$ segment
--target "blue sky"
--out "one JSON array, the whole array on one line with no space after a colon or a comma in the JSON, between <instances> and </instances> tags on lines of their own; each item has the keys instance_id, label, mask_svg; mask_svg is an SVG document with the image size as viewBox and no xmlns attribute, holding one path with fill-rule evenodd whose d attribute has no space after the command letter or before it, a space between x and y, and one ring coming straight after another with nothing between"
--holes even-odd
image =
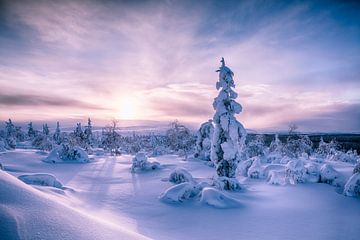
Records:
<instances>
[{"instance_id":1,"label":"blue sky","mask_svg":"<svg viewBox=\"0 0 360 240\"><path fill-rule=\"evenodd\" d=\"M260 130L286 130L289 123L296 123L301 131L360 131L360 3L347 1L117 1L1 1L0 12L0 107L0 119L12 118L16 121L37 120L48 121L85 119L88 115L101 123L114 118L166 122L176 119L197 126L213 116L212 101L217 94L215 86L218 77L215 72L222 56L235 74L236 91L240 94L238 100L243 106L243 112L237 117L248 128Z\"/></svg>"}]
</instances>

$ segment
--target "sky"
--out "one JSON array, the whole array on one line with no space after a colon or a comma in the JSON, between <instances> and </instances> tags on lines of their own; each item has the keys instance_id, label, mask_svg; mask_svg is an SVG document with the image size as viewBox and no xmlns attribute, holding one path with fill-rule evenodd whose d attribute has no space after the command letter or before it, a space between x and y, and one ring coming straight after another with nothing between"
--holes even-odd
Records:
<instances>
[{"instance_id":1,"label":"sky","mask_svg":"<svg viewBox=\"0 0 360 240\"><path fill-rule=\"evenodd\" d=\"M236 117L246 128L261 131L286 130L291 122L296 124L301 131L332 132L360 132L360 4L355 1L141 1L0 1L0 120L11 118L16 122L29 121L42 121L53 122L57 120L68 122L84 120L88 117L95 119L95 124L103 124L113 119L126 120L127 125L150 122L163 123L175 120L197 127L214 115L212 103L218 92L215 87L218 75L215 71L219 68L221 56L234 73L235 89L239 94L237 100L243 107L243 112Z\"/></svg>"}]
</instances>

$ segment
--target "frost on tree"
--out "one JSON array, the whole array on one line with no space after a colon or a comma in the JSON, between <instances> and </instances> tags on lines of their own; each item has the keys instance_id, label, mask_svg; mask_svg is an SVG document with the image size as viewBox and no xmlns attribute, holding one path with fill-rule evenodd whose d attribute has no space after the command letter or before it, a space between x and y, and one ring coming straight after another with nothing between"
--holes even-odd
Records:
<instances>
[{"instance_id":1,"label":"frost on tree","mask_svg":"<svg viewBox=\"0 0 360 240\"><path fill-rule=\"evenodd\" d=\"M245 140L246 132L242 124L236 120L234 114L239 114L242 110L242 106L235 101L237 94L233 89L235 86L233 78L233 72L226 66L223 57L221 61L222 64L220 68L217 72L219 72L219 80L216 84L217 90L220 90L219 94L214 100L213 106L216 112L213 118L213 121L215 125L211 149L211 159L215 164L218 177L219 177L217 181L221 182L224 189L228 190L232 190L239 187L236 180L236 172L237 166L240 160L240 149Z\"/></svg>"},{"instance_id":2,"label":"frost on tree","mask_svg":"<svg viewBox=\"0 0 360 240\"><path fill-rule=\"evenodd\" d=\"M212 121L213 120L210 120L206 122L202 124L201 124L200 128L197 133L196 146L195 157L204 160L209 161L210 159L211 145L211 139L213 134L214 128Z\"/></svg>"}]
</instances>

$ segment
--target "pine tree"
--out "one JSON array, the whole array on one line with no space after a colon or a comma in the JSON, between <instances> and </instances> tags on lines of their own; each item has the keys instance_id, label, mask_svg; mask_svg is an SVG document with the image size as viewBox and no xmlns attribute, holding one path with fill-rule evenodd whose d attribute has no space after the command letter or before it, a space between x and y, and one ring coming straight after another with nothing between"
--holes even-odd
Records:
<instances>
[{"instance_id":1,"label":"pine tree","mask_svg":"<svg viewBox=\"0 0 360 240\"><path fill-rule=\"evenodd\" d=\"M46 136L50 135L49 134L49 128L47 124L45 124L47 123L43 124L43 134Z\"/></svg>"},{"instance_id":2,"label":"pine tree","mask_svg":"<svg viewBox=\"0 0 360 240\"><path fill-rule=\"evenodd\" d=\"M195 157L203 160L210 161L211 141L214 132L214 128L211 118L210 120L202 124L201 125L197 133L196 138L197 136L196 142Z\"/></svg>"},{"instance_id":3,"label":"pine tree","mask_svg":"<svg viewBox=\"0 0 360 240\"><path fill-rule=\"evenodd\" d=\"M61 145L61 132L59 122L57 122L56 130L55 131L53 135L53 139L55 143L59 145L60 143Z\"/></svg>"},{"instance_id":4,"label":"pine tree","mask_svg":"<svg viewBox=\"0 0 360 240\"><path fill-rule=\"evenodd\" d=\"M233 77L233 73L226 65L223 57L221 61L222 64L220 68L217 72L219 72L219 80L216 84L217 91L220 89L219 95L214 99L213 105L215 112L216 110L213 120L215 127L212 140L211 153L211 159L215 165L218 178L216 183L222 188L228 190L234 190L240 187L238 182L236 179L236 172L237 166L240 160L240 149L245 140L246 132L242 124L236 120L234 114L239 114L242 110L242 106L235 101L237 94L232 88L235 88Z\"/></svg>"},{"instance_id":5,"label":"pine tree","mask_svg":"<svg viewBox=\"0 0 360 240\"><path fill-rule=\"evenodd\" d=\"M27 134L30 139L34 138L36 134L36 133L33 127L33 123L31 121L28 125L28 132Z\"/></svg>"},{"instance_id":6,"label":"pine tree","mask_svg":"<svg viewBox=\"0 0 360 240\"><path fill-rule=\"evenodd\" d=\"M85 139L86 143L87 144L91 146L92 144L92 123L90 118L88 118L88 124L85 129L84 134Z\"/></svg>"}]
</instances>

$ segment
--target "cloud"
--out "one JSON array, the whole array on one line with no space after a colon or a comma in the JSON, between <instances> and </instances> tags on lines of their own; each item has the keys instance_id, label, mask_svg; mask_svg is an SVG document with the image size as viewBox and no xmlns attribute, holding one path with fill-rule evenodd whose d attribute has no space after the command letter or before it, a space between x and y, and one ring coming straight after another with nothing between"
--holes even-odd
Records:
<instances>
[{"instance_id":1,"label":"cloud","mask_svg":"<svg viewBox=\"0 0 360 240\"><path fill-rule=\"evenodd\" d=\"M77 100L69 98L64 98L56 96L48 97L50 96L41 96L26 94L15 95L15 94L10 95L4 94L0 94L0 105L8 107L26 107L39 106L66 107L81 108L97 110L102 110L106 109L106 108Z\"/></svg>"}]
</instances>

